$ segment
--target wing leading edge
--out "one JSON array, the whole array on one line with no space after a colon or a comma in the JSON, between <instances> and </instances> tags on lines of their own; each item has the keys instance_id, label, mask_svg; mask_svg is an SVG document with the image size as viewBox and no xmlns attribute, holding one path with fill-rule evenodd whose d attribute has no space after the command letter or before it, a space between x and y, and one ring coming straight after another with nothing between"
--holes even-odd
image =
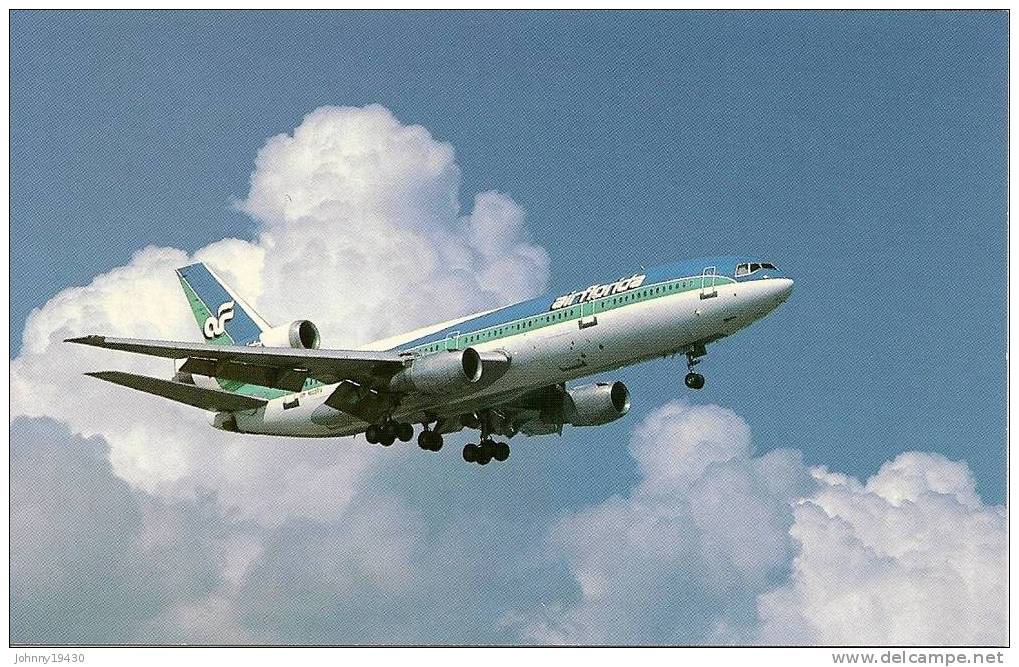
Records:
<instances>
[{"instance_id":1,"label":"wing leading edge","mask_svg":"<svg viewBox=\"0 0 1019 667\"><path fill-rule=\"evenodd\" d=\"M295 377L309 376L328 382L351 380L361 383L372 384L380 379L387 379L403 368L410 360L394 352L377 352L353 350L300 349L226 345L215 346L197 343L107 337L94 335L68 339L67 342L172 359L190 359L194 365L206 364L206 373L237 378L257 376L253 383L291 388Z\"/></svg>"}]
</instances>

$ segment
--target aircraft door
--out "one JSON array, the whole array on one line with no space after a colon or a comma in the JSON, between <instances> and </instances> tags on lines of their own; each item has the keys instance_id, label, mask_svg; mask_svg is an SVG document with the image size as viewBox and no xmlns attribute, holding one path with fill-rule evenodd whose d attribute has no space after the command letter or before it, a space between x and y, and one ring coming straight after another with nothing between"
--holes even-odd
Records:
<instances>
[{"instance_id":1,"label":"aircraft door","mask_svg":"<svg viewBox=\"0 0 1019 667\"><path fill-rule=\"evenodd\" d=\"M705 299L712 298L717 296L717 273L715 265L703 268L701 279L700 299Z\"/></svg>"},{"instance_id":2,"label":"aircraft door","mask_svg":"<svg viewBox=\"0 0 1019 667\"><path fill-rule=\"evenodd\" d=\"M460 341L460 333L461 332L457 331L450 334L445 340L445 349L447 350L454 351L460 349L459 345Z\"/></svg>"},{"instance_id":3,"label":"aircraft door","mask_svg":"<svg viewBox=\"0 0 1019 667\"><path fill-rule=\"evenodd\" d=\"M595 310L595 305L593 301L589 301L581 304L581 316L579 320L579 329L585 329L594 326L598 324L597 316L594 314Z\"/></svg>"}]
</instances>

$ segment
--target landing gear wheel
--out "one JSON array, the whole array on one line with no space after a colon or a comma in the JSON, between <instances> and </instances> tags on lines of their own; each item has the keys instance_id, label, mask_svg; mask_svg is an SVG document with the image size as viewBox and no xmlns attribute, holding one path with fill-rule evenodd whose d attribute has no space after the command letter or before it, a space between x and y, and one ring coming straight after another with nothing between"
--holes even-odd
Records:
<instances>
[{"instance_id":1,"label":"landing gear wheel","mask_svg":"<svg viewBox=\"0 0 1019 667\"><path fill-rule=\"evenodd\" d=\"M462 454L465 461L469 463L477 462L478 458L480 455L480 448L477 444L469 443L464 446Z\"/></svg>"},{"instance_id":2,"label":"landing gear wheel","mask_svg":"<svg viewBox=\"0 0 1019 667\"><path fill-rule=\"evenodd\" d=\"M479 449L479 453L475 461L481 465L486 465L494 458L496 443L492 440L487 438L481 441Z\"/></svg>"},{"instance_id":3,"label":"landing gear wheel","mask_svg":"<svg viewBox=\"0 0 1019 667\"><path fill-rule=\"evenodd\" d=\"M497 461L502 462L508 459L510 454L510 448L508 443L502 442L494 443L493 452L493 458Z\"/></svg>"},{"instance_id":4,"label":"landing gear wheel","mask_svg":"<svg viewBox=\"0 0 1019 667\"><path fill-rule=\"evenodd\" d=\"M704 386L705 382L704 376L698 373L690 372L685 377L684 381L686 386L691 389L699 390Z\"/></svg>"},{"instance_id":5,"label":"landing gear wheel","mask_svg":"<svg viewBox=\"0 0 1019 667\"><path fill-rule=\"evenodd\" d=\"M392 445L396 438L396 428L394 422L386 422L380 427L379 443L384 446L387 447Z\"/></svg>"},{"instance_id":6,"label":"landing gear wheel","mask_svg":"<svg viewBox=\"0 0 1019 667\"><path fill-rule=\"evenodd\" d=\"M365 436L366 440L369 444L378 444L380 441L380 428L374 424L370 424L367 428L365 432Z\"/></svg>"},{"instance_id":7,"label":"landing gear wheel","mask_svg":"<svg viewBox=\"0 0 1019 667\"><path fill-rule=\"evenodd\" d=\"M400 423L395 425L395 434L398 439L403 442L409 442L413 437L414 431L413 426L409 423Z\"/></svg>"},{"instance_id":8,"label":"landing gear wheel","mask_svg":"<svg viewBox=\"0 0 1019 667\"><path fill-rule=\"evenodd\" d=\"M422 431L419 435L418 440L418 444L422 449L430 451L438 451L442 448L443 440L441 434L431 431Z\"/></svg>"}]
</instances>

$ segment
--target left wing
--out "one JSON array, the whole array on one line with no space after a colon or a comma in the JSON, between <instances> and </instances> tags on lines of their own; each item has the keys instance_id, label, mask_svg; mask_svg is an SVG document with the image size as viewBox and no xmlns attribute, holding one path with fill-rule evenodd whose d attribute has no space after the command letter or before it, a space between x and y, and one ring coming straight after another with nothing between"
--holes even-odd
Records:
<instances>
[{"instance_id":1,"label":"left wing","mask_svg":"<svg viewBox=\"0 0 1019 667\"><path fill-rule=\"evenodd\" d=\"M92 335L65 340L69 342L172 359L187 359L181 371L242 381L260 385L298 391L308 376L328 383L350 380L371 386L386 381L411 362L411 357L394 352L377 352L353 350L300 349L226 345L119 338Z\"/></svg>"}]
</instances>

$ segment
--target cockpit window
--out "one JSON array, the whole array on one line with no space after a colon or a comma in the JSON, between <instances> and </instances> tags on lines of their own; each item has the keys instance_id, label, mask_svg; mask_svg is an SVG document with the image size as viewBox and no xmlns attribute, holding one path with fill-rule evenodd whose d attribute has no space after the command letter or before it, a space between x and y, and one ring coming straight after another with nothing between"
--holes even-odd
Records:
<instances>
[{"instance_id":1,"label":"cockpit window","mask_svg":"<svg viewBox=\"0 0 1019 667\"><path fill-rule=\"evenodd\" d=\"M760 270L765 269L777 270L777 268L774 264L765 262L759 263L743 263L736 266L735 275L737 277L745 276Z\"/></svg>"}]
</instances>

